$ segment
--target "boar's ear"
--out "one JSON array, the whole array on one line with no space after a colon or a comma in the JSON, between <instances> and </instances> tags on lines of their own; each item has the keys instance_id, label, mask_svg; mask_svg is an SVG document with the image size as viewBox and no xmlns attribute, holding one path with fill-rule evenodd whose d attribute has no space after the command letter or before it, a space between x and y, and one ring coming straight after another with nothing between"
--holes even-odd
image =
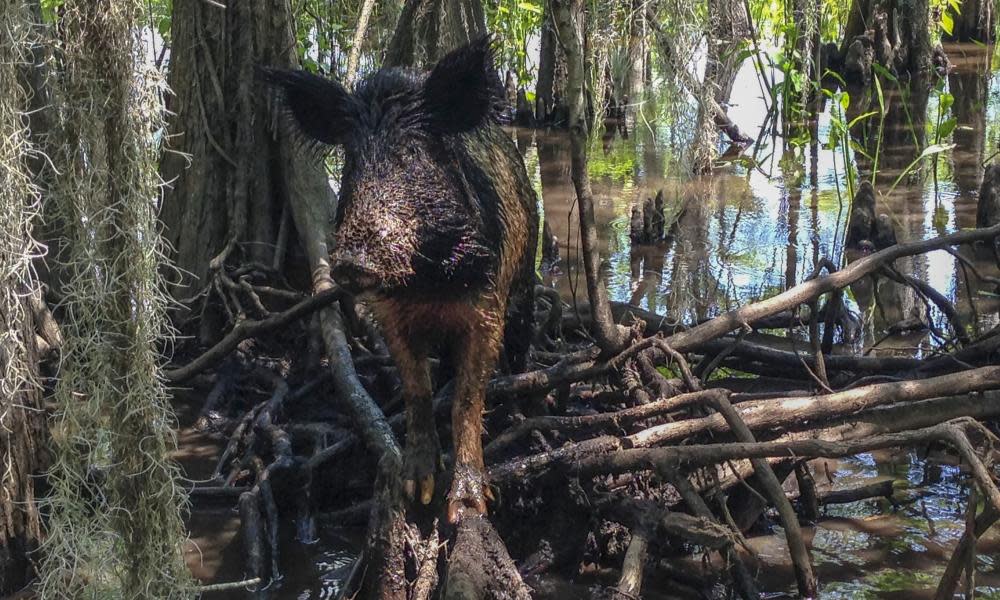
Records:
<instances>
[{"instance_id":1,"label":"boar's ear","mask_svg":"<svg viewBox=\"0 0 1000 600\"><path fill-rule=\"evenodd\" d=\"M278 108L291 115L301 131L310 139L324 144L333 145L344 143L356 125L357 115L356 100L340 83L299 70L285 70L261 68L259 72L263 80L278 92Z\"/></svg>"},{"instance_id":2,"label":"boar's ear","mask_svg":"<svg viewBox=\"0 0 1000 600\"><path fill-rule=\"evenodd\" d=\"M425 82L423 92L425 108L433 128L447 133L458 133L468 131L495 117L499 107L501 85L494 66L494 52L490 36L484 36L447 54L439 60Z\"/></svg>"}]
</instances>

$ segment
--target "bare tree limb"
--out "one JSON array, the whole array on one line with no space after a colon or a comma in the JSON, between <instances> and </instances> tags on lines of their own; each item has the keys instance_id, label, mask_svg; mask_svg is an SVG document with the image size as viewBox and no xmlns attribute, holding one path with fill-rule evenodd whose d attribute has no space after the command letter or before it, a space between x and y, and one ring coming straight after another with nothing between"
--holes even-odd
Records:
<instances>
[{"instance_id":1,"label":"bare tree limb","mask_svg":"<svg viewBox=\"0 0 1000 600\"><path fill-rule=\"evenodd\" d=\"M797 285L776 296L739 308L685 331L677 333L667 338L667 342L679 352L686 352L703 343L740 328L746 324L802 304L825 293L845 287L899 258L927 252L951 246L995 238L1000 235L1000 224L989 228L965 230L952 234L924 240L895 245L865 257L834 273Z\"/></svg>"},{"instance_id":2,"label":"bare tree limb","mask_svg":"<svg viewBox=\"0 0 1000 600\"><path fill-rule=\"evenodd\" d=\"M553 8L557 34L564 49L567 67L567 86L571 148L571 171L578 202L581 240L588 294L594 315L593 334L604 355L609 356L621 351L627 342L627 330L615 324L611 312L606 289L599 277L600 257L592 191L587 170L587 145L588 131L584 88L586 75L582 35L584 29L582 23L583 9L581 0L550 0Z\"/></svg>"},{"instance_id":3,"label":"bare tree limb","mask_svg":"<svg viewBox=\"0 0 1000 600\"><path fill-rule=\"evenodd\" d=\"M348 59L346 78L346 86L348 89L352 88L356 80L362 44L364 40L371 14L375 4L375 0L364 0L353 37L351 50Z\"/></svg>"},{"instance_id":4,"label":"bare tree limb","mask_svg":"<svg viewBox=\"0 0 1000 600\"><path fill-rule=\"evenodd\" d=\"M262 320L244 320L239 322L226 336L207 351L190 363L176 369L164 370L163 375L166 380L174 383L186 380L201 372L218 364L244 340L286 325L336 301L342 293L337 289L328 289L307 298L287 310Z\"/></svg>"}]
</instances>

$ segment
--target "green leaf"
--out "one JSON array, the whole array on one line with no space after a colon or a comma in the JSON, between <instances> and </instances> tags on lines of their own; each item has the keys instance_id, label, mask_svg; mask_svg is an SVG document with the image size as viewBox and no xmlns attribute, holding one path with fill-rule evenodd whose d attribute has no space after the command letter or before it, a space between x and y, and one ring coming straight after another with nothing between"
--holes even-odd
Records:
<instances>
[{"instance_id":1,"label":"green leaf","mask_svg":"<svg viewBox=\"0 0 1000 600\"><path fill-rule=\"evenodd\" d=\"M830 131L828 140L825 146L825 149L830 150L834 150L839 145L840 139L841 134L839 130L835 129L831 129Z\"/></svg>"},{"instance_id":2,"label":"green leaf","mask_svg":"<svg viewBox=\"0 0 1000 600\"><path fill-rule=\"evenodd\" d=\"M846 112L850 105L850 97L849 93L845 91L841 94L839 99L839 103L842 109Z\"/></svg>"},{"instance_id":3,"label":"green leaf","mask_svg":"<svg viewBox=\"0 0 1000 600\"><path fill-rule=\"evenodd\" d=\"M878 102L880 108L880 112L883 116L885 113L885 105L883 92L881 83L880 79L877 75L874 77L874 81L876 89Z\"/></svg>"},{"instance_id":4,"label":"green leaf","mask_svg":"<svg viewBox=\"0 0 1000 600\"><path fill-rule=\"evenodd\" d=\"M741 51L736 55L735 60L736 64L742 64L745 60L753 55L752 49L746 48Z\"/></svg>"},{"instance_id":5,"label":"green leaf","mask_svg":"<svg viewBox=\"0 0 1000 600\"><path fill-rule=\"evenodd\" d=\"M823 77L832 77L838 81L843 88L847 86L846 82L840 74L832 70L826 69ZM832 97L832 93L824 88L823 90L827 95Z\"/></svg>"},{"instance_id":6,"label":"green leaf","mask_svg":"<svg viewBox=\"0 0 1000 600\"><path fill-rule=\"evenodd\" d=\"M941 15L940 24L941 28L949 35L953 35L954 20L949 11L943 11Z\"/></svg>"},{"instance_id":7,"label":"green leaf","mask_svg":"<svg viewBox=\"0 0 1000 600\"><path fill-rule=\"evenodd\" d=\"M954 148L957 144L935 144L927 146L920 155L917 160L919 160L930 156L948 151Z\"/></svg>"},{"instance_id":8,"label":"green leaf","mask_svg":"<svg viewBox=\"0 0 1000 600\"><path fill-rule=\"evenodd\" d=\"M909 164L897 177L890 187L888 191L885 195L890 195L897 186L917 165L924 158L944 152L954 148L957 144L933 144L925 148L922 153Z\"/></svg>"},{"instance_id":9,"label":"green leaf","mask_svg":"<svg viewBox=\"0 0 1000 600\"><path fill-rule=\"evenodd\" d=\"M40 4L43 18L43 22L51 24L56 22L59 8L63 5L63 0L41 0Z\"/></svg>"},{"instance_id":10,"label":"green leaf","mask_svg":"<svg viewBox=\"0 0 1000 600\"><path fill-rule=\"evenodd\" d=\"M954 101L954 97L951 93L944 92L940 94L939 104L939 109L940 113L944 113L953 105Z\"/></svg>"},{"instance_id":11,"label":"green leaf","mask_svg":"<svg viewBox=\"0 0 1000 600\"><path fill-rule=\"evenodd\" d=\"M540 6L533 4L529 2L519 2L517 6L519 9L523 10L537 14L542 14L542 9Z\"/></svg>"},{"instance_id":12,"label":"green leaf","mask_svg":"<svg viewBox=\"0 0 1000 600\"><path fill-rule=\"evenodd\" d=\"M948 0L948 4L956 14L961 15L960 4L961 6L961 0Z\"/></svg>"},{"instance_id":13,"label":"green leaf","mask_svg":"<svg viewBox=\"0 0 1000 600\"><path fill-rule=\"evenodd\" d=\"M850 146L854 152L861 155L870 161L874 160L872 156L867 152L865 148L853 140L850 142Z\"/></svg>"},{"instance_id":14,"label":"green leaf","mask_svg":"<svg viewBox=\"0 0 1000 600\"><path fill-rule=\"evenodd\" d=\"M938 129L937 134L939 138L945 138L949 136L955 129L957 125L957 118L953 117L940 123Z\"/></svg>"},{"instance_id":15,"label":"green leaf","mask_svg":"<svg viewBox=\"0 0 1000 600\"><path fill-rule=\"evenodd\" d=\"M883 66L877 63L873 63L872 66L873 70L880 76L894 83L898 83L898 78L894 75L887 69Z\"/></svg>"},{"instance_id":16,"label":"green leaf","mask_svg":"<svg viewBox=\"0 0 1000 600\"><path fill-rule=\"evenodd\" d=\"M851 120L847 126L848 129L852 128L856 124L860 121L871 117L879 114L879 111L870 111L858 116Z\"/></svg>"}]
</instances>

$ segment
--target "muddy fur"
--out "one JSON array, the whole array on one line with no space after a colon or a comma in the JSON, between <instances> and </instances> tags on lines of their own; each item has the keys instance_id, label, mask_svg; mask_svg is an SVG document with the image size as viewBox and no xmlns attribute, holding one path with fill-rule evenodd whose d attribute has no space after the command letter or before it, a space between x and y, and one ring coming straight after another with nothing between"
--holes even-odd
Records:
<instances>
[{"instance_id":1,"label":"muddy fur","mask_svg":"<svg viewBox=\"0 0 1000 600\"><path fill-rule=\"evenodd\" d=\"M496 125L497 108L502 105L502 88L493 66L493 50L487 37L447 54L428 75L397 69L383 69L360 83L352 94L338 84L300 73L268 72L268 79L282 91L283 104L306 138L344 146L345 161L335 222L336 240L332 272L339 284L370 300L400 371L407 408L407 448L402 471L411 493L428 502L435 472L440 469L440 452L431 409L430 353L439 352L454 365L456 380L452 419L456 475L451 494L450 518L467 508L484 511L486 493L481 441L485 387L505 345L511 367L523 370L533 328L534 252L538 233L537 200L514 142Z\"/></svg>"}]
</instances>

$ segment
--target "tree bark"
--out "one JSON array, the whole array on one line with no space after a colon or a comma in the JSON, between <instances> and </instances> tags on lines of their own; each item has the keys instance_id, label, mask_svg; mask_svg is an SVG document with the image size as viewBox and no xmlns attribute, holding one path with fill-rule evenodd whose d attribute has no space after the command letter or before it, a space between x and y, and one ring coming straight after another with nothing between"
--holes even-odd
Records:
<instances>
[{"instance_id":1,"label":"tree bark","mask_svg":"<svg viewBox=\"0 0 1000 600\"><path fill-rule=\"evenodd\" d=\"M553 15L553 8L551 2L545 2L544 15L541 33L538 78L536 86L536 101L535 114L538 123L557 126L564 124L567 115L566 94L566 58L559 42Z\"/></svg>"},{"instance_id":2,"label":"tree bark","mask_svg":"<svg viewBox=\"0 0 1000 600\"><path fill-rule=\"evenodd\" d=\"M12 298L4 297L0 306L0 317L3 321L19 317L17 321L3 323L7 333L13 333L18 340L0 351L0 371L7 373L19 371L17 379L8 381L0 389L0 458L0 516L0 595L12 594L23 586L33 577L34 569L30 554L37 549L42 539L42 525L36 502L36 481L44 469L47 461L45 449L48 434L38 381L38 358L35 345L35 334L31 312L23 298L12 300L22 303L20 307L5 304ZM19 288L9 288L13 294ZM7 384L12 384L12 389L7 389Z\"/></svg>"},{"instance_id":3,"label":"tree bark","mask_svg":"<svg viewBox=\"0 0 1000 600\"><path fill-rule=\"evenodd\" d=\"M174 4L172 31L173 40L169 83L174 95L168 98L169 134L159 171L167 183L161 213L166 238L173 250L173 262L180 272L172 292L175 297L189 296L205 285L212 273L232 261L258 261L271 266L276 256L284 256L284 248L276 247L284 202L274 191L283 185L285 167L280 149L268 130L267 95L259 92L254 69L260 65L290 66L296 62L294 19L288 0L254 0L229 4L225 9L200 0L177 0ZM206 323L206 330L216 328L214 323Z\"/></svg>"},{"instance_id":4,"label":"tree bark","mask_svg":"<svg viewBox=\"0 0 1000 600\"><path fill-rule=\"evenodd\" d=\"M447 52L486 34L485 14L481 0L408 0L404 6L385 57L384 66L422 68L433 64Z\"/></svg>"},{"instance_id":5,"label":"tree bark","mask_svg":"<svg viewBox=\"0 0 1000 600\"><path fill-rule=\"evenodd\" d=\"M159 373L162 359L160 343L166 334L160 242L153 201L159 191L156 167L160 146L152 134L162 127L161 81L152 67L142 58L142 45L136 34L147 14L140 0L67 0L60 4L59 25L46 42L56 47L52 115L57 125L51 158L56 176L46 198L64 218L68 277L62 305L65 340L52 396L55 413L51 448L55 459L47 474L47 539L39 597L181 598L189 593L190 575L183 561L183 527L181 512L185 499L168 454L175 449L171 428L172 416Z\"/></svg>"},{"instance_id":6,"label":"tree bark","mask_svg":"<svg viewBox=\"0 0 1000 600\"><path fill-rule=\"evenodd\" d=\"M705 68L705 84L710 86L715 102L721 105L728 104L740 64L737 49L742 42L749 38L750 33L749 18L742 0L710 0L709 5L709 30L708 57Z\"/></svg>"},{"instance_id":7,"label":"tree bark","mask_svg":"<svg viewBox=\"0 0 1000 600\"><path fill-rule=\"evenodd\" d=\"M626 51L626 66L620 92L622 102L635 103L641 99L644 81L643 79L645 67L645 29L645 16L644 3L640 0L632 0L628 40Z\"/></svg>"},{"instance_id":8,"label":"tree bark","mask_svg":"<svg viewBox=\"0 0 1000 600\"><path fill-rule=\"evenodd\" d=\"M991 0L963 0L961 4L961 14L951 13L954 19L953 28L951 34L944 32L942 36L943 41L956 42L969 42L976 41L984 43L990 43L996 40L994 4Z\"/></svg>"},{"instance_id":9,"label":"tree bark","mask_svg":"<svg viewBox=\"0 0 1000 600\"><path fill-rule=\"evenodd\" d=\"M865 35L867 31L873 28L877 20L876 15L881 11L885 12L886 31L894 60L894 64L882 66L891 69L895 69L900 75L917 76L928 73L932 67L931 59L932 47L930 33L930 11L929 0L852 0L841 48L841 56L846 54L848 48L858 36Z\"/></svg>"},{"instance_id":10,"label":"tree bark","mask_svg":"<svg viewBox=\"0 0 1000 600\"><path fill-rule=\"evenodd\" d=\"M361 46L364 40L371 14L375 4L375 0L364 0L359 18L358 19L351 49L349 54L346 81L348 88L352 87L356 80L360 57L361 50Z\"/></svg>"}]
</instances>

